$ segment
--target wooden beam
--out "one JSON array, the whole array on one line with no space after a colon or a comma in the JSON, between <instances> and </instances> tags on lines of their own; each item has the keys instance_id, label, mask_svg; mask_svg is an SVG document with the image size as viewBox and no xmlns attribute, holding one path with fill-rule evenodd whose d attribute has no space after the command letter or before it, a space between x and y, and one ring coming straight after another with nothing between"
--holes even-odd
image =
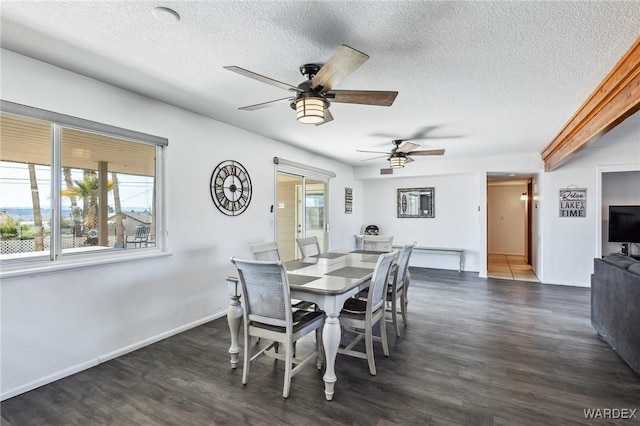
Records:
<instances>
[{"instance_id":1,"label":"wooden beam","mask_svg":"<svg viewBox=\"0 0 640 426\"><path fill-rule=\"evenodd\" d=\"M541 153L542 158L545 163L545 171L554 170L567 160L570 156L586 146L597 137L609 131L628 117L640 109L640 37L632 46L558 134Z\"/></svg>"}]
</instances>

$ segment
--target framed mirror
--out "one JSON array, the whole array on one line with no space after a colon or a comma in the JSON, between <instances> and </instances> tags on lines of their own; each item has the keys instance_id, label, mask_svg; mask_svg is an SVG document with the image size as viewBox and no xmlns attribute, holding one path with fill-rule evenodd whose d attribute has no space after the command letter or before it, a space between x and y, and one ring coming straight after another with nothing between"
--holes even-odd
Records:
<instances>
[{"instance_id":1,"label":"framed mirror","mask_svg":"<svg viewBox=\"0 0 640 426\"><path fill-rule=\"evenodd\" d=\"M434 218L435 214L434 210L435 190L432 186L425 188L401 188L397 189L397 218Z\"/></svg>"}]
</instances>

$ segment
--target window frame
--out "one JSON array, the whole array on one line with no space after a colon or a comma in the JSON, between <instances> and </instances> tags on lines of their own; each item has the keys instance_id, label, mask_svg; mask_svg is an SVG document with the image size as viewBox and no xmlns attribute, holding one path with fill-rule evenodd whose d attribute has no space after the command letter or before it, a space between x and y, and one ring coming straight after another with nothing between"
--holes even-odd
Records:
<instances>
[{"instance_id":1,"label":"window frame","mask_svg":"<svg viewBox=\"0 0 640 426\"><path fill-rule=\"evenodd\" d=\"M167 214L165 198L166 187L165 172L165 149L168 145L168 139L80 118L6 101L0 99L0 110L4 113L47 122L51 124L51 190L51 217L50 221L51 237L49 252L18 259L4 259L0 261L1 266L0 277L4 278L53 271L126 261L137 259L170 255L167 246ZM154 146L155 150L155 174L154 178L155 202L154 208L155 246L141 250L119 250L111 252L104 251L78 254L66 253L62 256L61 240L62 170L61 158L62 148L62 129L68 129Z\"/></svg>"}]
</instances>

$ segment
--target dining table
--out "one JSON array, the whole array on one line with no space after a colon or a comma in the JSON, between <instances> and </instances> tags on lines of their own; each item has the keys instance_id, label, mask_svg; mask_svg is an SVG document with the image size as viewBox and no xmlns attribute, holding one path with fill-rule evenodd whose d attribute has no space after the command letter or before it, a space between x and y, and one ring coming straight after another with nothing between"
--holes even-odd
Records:
<instances>
[{"instance_id":1,"label":"dining table","mask_svg":"<svg viewBox=\"0 0 640 426\"><path fill-rule=\"evenodd\" d=\"M335 250L295 260L284 262L289 283L291 298L315 303L326 315L325 323L322 334L324 350L325 372L323 376L326 400L333 400L336 381L335 363L341 339L341 330L339 317L344 303L347 299L370 286L371 277L377 261L382 252L359 250ZM243 316L239 278L229 275L226 279L228 286L230 300L227 315L231 338L230 354L232 368L237 368L240 349L238 335Z\"/></svg>"}]
</instances>

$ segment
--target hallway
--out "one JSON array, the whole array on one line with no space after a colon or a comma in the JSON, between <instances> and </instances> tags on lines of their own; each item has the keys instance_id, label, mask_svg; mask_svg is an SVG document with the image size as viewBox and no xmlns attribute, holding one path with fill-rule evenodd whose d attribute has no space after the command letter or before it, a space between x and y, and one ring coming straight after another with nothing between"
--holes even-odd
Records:
<instances>
[{"instance_id":1,"label":"hallway","mask_svg":"<svg viewBox=\"0 0 640 426\"><path fill-rule=\"evenodd\" d=\"M511 280L521 281L540 282L532 270L531 266L526 263L524 256L515 255L491 254L488 255L488 264L487 273L489 278L493 278Z\"/></svg>"}]
</instances>

